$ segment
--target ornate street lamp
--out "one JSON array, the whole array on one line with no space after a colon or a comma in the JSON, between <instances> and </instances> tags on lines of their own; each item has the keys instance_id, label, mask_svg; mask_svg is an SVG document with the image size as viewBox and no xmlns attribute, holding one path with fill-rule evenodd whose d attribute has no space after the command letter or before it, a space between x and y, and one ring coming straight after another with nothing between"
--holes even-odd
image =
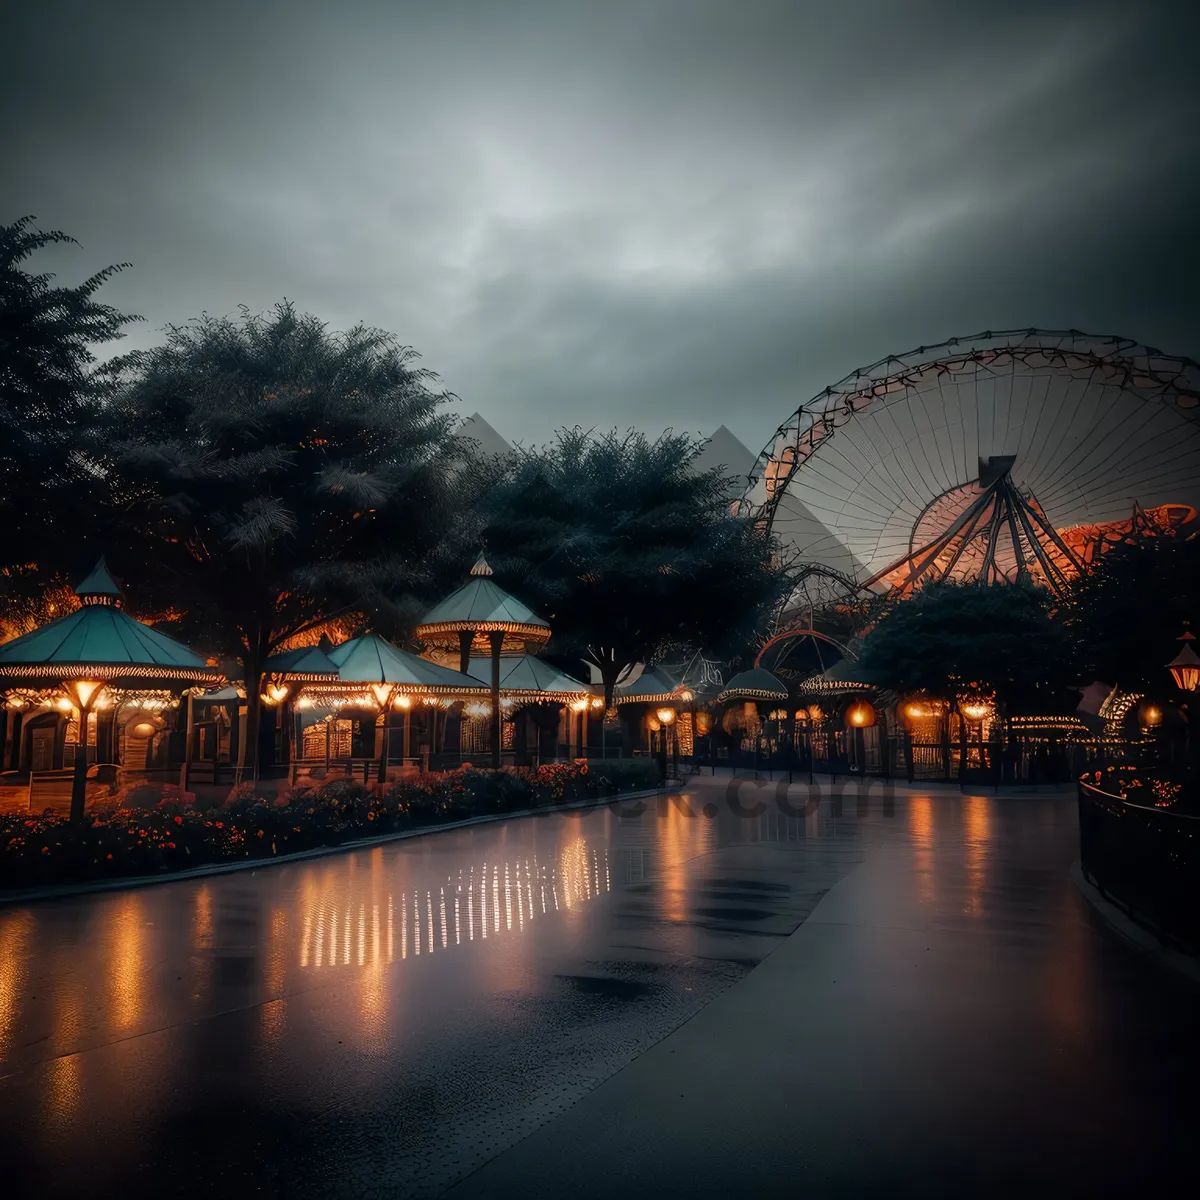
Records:
<instances>
[{"instance_id":1,"label":"ornate street lamp","mask_svg":"<svg viewBox=\"0 0 1200 1200\"><path fill-rule=\"evenodd\" d=\"M1200 658L1192 646L1195 636L1186 629L1177 640L1184 643L1178 654L1166 666L1178 687L1184 691L1195 691L1200 683Z\"/></svg>"}]
</instances>

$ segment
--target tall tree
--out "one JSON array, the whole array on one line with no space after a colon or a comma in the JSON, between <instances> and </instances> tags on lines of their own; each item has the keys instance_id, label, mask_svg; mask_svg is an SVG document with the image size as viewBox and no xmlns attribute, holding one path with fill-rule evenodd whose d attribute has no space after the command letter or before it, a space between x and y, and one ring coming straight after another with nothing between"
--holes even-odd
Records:
<instances>
[{"instance_id":1,"label":"tall tree","mask_svg":"<svg viewBox=\"0 0 1200 1200\"><path fill-rule=\"evenodd\" d=\"M95 524L102 516L104 479L95 471L88 437L100 419L112 379L111 371L98 364L93 348L119 339L125 326L139 319L96 300L101 285L128 264L111 265L75 287L54 287L52 274L28 272L25 264L39 249L56 244L78 244L64 232L38 230L31 215L0 227L0 628L12 635L55 614L51 606L73 601L65 583L96 557Z\"/></svg>"},{"instance_id":2,"label":"tall tree","mask_svg":"<svg viewBox=\"0 0 1200 1200\"><path fill-rule=\"evenodd\" d=\"M712 652L745 645L764 614L777 603L785 586L783 573L774 565L770 536L749 519L731 515L727 478L720 469L698 471L693 467L704 442L669 432L653 440L640 433L591 432L577 428L561 431L551 444L517 452L507 477L487 495L483 536L490 562L501 582L546 617L553 627L551 651L576 654L598 669L609 705L622 670L639 661L652 661L672 651L704 648Z\"/></svg>"},{"instance_id":3,"label":"tall tree","mask_svg":"<svg viewBox=\"0 0 1200 1200\"><path fill-rule=\"evenodd\" d=\"M925 691L948 699L973 686L994 691L1001 705L1033 704L1047 712L1064 703L1066 689L1076 680L1069 639L1057 615L1053 595L1028 581L994 584L946 580L928 583L910 598L892 603L865 638L860 658L861 670L878 684L899 691Z\"/></svg>"},{"instance_id":4,"label":"tall tree","mask_svg":"<svg viewBox=\"0 0 1200 1200\"><path fill-rule=\"evenodd\" d=\"M178 629L198 645L241 660L248 699L246 765L256 766L260 693L267 656L346 613L394 624L416 614L410 593L451 527L468 485L446 392L434 389L434 374L415 365L416 354L389 334L360 325L340 334L285 302L264 316L242 313L239 319L207 317L168 329L165 346L129 357L127 381L113 408L114 464L132 538L123 553L140 579L143 602L175 617Z\"/></svg>"},{"instance_id":5,"label":"tall tree","mask_svg":"<svg viewBox=\"0 0 1200 1200\"><path fill-rule=\"evenodd\" d=\"M1200 633L1200 534L1191 525L1177 531L1144 536L1106 551L1069 589L1063 613L1083 674L1132 691L1160 692L1171 684L1163 666L1179 649L1175 641L1186 621L1192 624L1192 633Z\"/></svg>"}]
</instances>

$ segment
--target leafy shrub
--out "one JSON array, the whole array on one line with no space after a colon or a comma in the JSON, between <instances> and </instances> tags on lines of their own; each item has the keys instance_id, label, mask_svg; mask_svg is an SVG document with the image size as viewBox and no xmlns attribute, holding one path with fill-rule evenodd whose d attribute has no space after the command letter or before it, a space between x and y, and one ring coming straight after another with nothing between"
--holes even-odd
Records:
<instances>
[{"instance_id":1,"label":"leafy shrub","mask_svg":"<svg viewBox=\"0 0 1200 1200\"><path fill-rule=\"evenodd\" d=\"M218 807L188 804L175 785L132 785L101 805L95 805L79 824L52 813L0 815L0 889L158 873L218 862L274 857L479 815L512 812L658 785L657 765L648 760L581 761L514 770L479 770L467 765L451 772L419 775L380 787L342 777L302 786L273 799L258 795L253 785L237 785Z\"/></svg>"}]
</instances>

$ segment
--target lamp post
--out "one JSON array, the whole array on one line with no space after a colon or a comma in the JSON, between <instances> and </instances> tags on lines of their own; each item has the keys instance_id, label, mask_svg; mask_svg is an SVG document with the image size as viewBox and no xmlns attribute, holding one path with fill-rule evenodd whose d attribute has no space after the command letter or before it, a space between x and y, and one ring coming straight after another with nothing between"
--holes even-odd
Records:
<instances>
[{"instance_id":1,"label":"lamp post","mask_svg":"<svg viewBox=\"0 0 1200 1200\"><path fill-rule=\"evenodd\" d=\"M63 680L62 687L79 714L79 731L72 785L71 808L71 821L82 821L86 806L88 722L92 707L105 685L100 681L81 679Z\"/></svg>"},{"instance_id":2,"label":"lamp post","mask_svg":"<svg viewBox=\"0 0 1200 1200\"><path fill-rule=\"evenodd\" d=\"M394 685L387 683L371 683L369 689L377 704L381 717L380 752L378 762L378 780L381 786L386 783L388 752L388 714L395 690Z\"/></svg>"},{"instance_id":3,"label":"lamp post","mask_svg":"<svg viewBox=\"0 0 1200 1200\"><path fill-rule=\"evenodd\" d=\"M1187 628L1177 640L1184 643L1177 655L1166 666L1180 691L1194 692L1200 684L1200 658L1191 644L1197 639Z\"/></svg>"},{"instance_id":4,"label":"lamp post","mask_svg":"<svg viewBox=\"0 0 1200 1200\"><path fill-rule=\"evenodd\" d=\"M660 769L664 781L667 775L667 743L671 735L671 728L676 716L674 708L665 706L656 710L656 717L661 725L660 740Z\"/></svg>"},{"instance_id":5,"label":"lamp post","mask_svg":"<svg viewBox=\"0 0 1200 1200\"><path fill-rule=\"evenodd\" d=\"M1177 640L1183 643L1179 653L1166 665L1178 689L1189 694L1186 705L1187 717L1187 739L1186 754L1189 768L1193 768L1198 743L1200 739L1197 735L1200 730L1200 708L1191 697L1200 685L1200 659L1192 645L1196 639L1185 624L1184 631Z\"/></svg>"}]
</instances>

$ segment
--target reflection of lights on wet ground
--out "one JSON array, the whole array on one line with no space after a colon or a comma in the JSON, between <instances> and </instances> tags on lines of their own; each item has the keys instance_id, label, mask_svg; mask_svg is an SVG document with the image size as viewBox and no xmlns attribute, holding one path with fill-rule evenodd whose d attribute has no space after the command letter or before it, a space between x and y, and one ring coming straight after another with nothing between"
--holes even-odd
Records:
<instances>
[{"instance_id":1,"label":"reflection of lights on wet ground","mask_svg":"<svg viewBox=\"0 0 1200 1200\"><path fill-rule=\"evenodd\" d=\"M990 837L990 818L989 803L984 797L968 796L965 800L965 863L970 891L969 911L974 914L982 913L982 895L985 878L985 869Z\"/></svg>"},{"instance_id":2,"label":"reflection of lights on wet ground","mask_svg":"<svg viewBox=\"0 0 1200 1200\"><path fill-rule=\"evenodd\" d=\"M937 898L933 870L934 827L932 800L927 796L913 796L909 803L909 828L914 850L914 865L916 876L918 899L924 902L932 902Z\"/></svg>"},{"instance_id":3,"label":"reflection of lights on wet ground","mask_svg":"<svg viewBox=\"0 0 1200 1200\"><path fill-rule=\"evenodd\" d=\"M31 912L22 911L0 917L0 1061L4 1061L7 1057L20 1006L21 991L26 971L26 950L36 922Z\"/></svg>"},{"instance_id":4,"label":"reflection of lights on wet ground","mask_svg":"<svg viewBox=\"0 0 1200 1200\"><path fill-rule=\"evenodd\" d=\"M321 968L356 963L359 967L431 953L481 939L523 932L535 919L594 899L612 888L607 849L595 852L580 836L564 847L553 866L533 860L485 863L464 868L434 889L380 893L381 879L372 871L372 897L358 903L357 912L349 901L328 894L341 889L327 877L326 886L306 889L301 901L299 963L302 968ZM354 887L352 877L343 886Z\"/></svg>"},{"instance_id":5,"label":"reflection of lights on wet ground","mask_svg":"<svg viewBox=\"0 0 1200 1200\"><path fill-rule=\"evenodd\" d=\"M114 915L112 925L114 936L111 976L113 1023L117 1029L126 1029L136 1022L141 1012L143 981L142 974L145 938L140 897L131 893L121 903Z\"/></svg>"}]
</instances>

